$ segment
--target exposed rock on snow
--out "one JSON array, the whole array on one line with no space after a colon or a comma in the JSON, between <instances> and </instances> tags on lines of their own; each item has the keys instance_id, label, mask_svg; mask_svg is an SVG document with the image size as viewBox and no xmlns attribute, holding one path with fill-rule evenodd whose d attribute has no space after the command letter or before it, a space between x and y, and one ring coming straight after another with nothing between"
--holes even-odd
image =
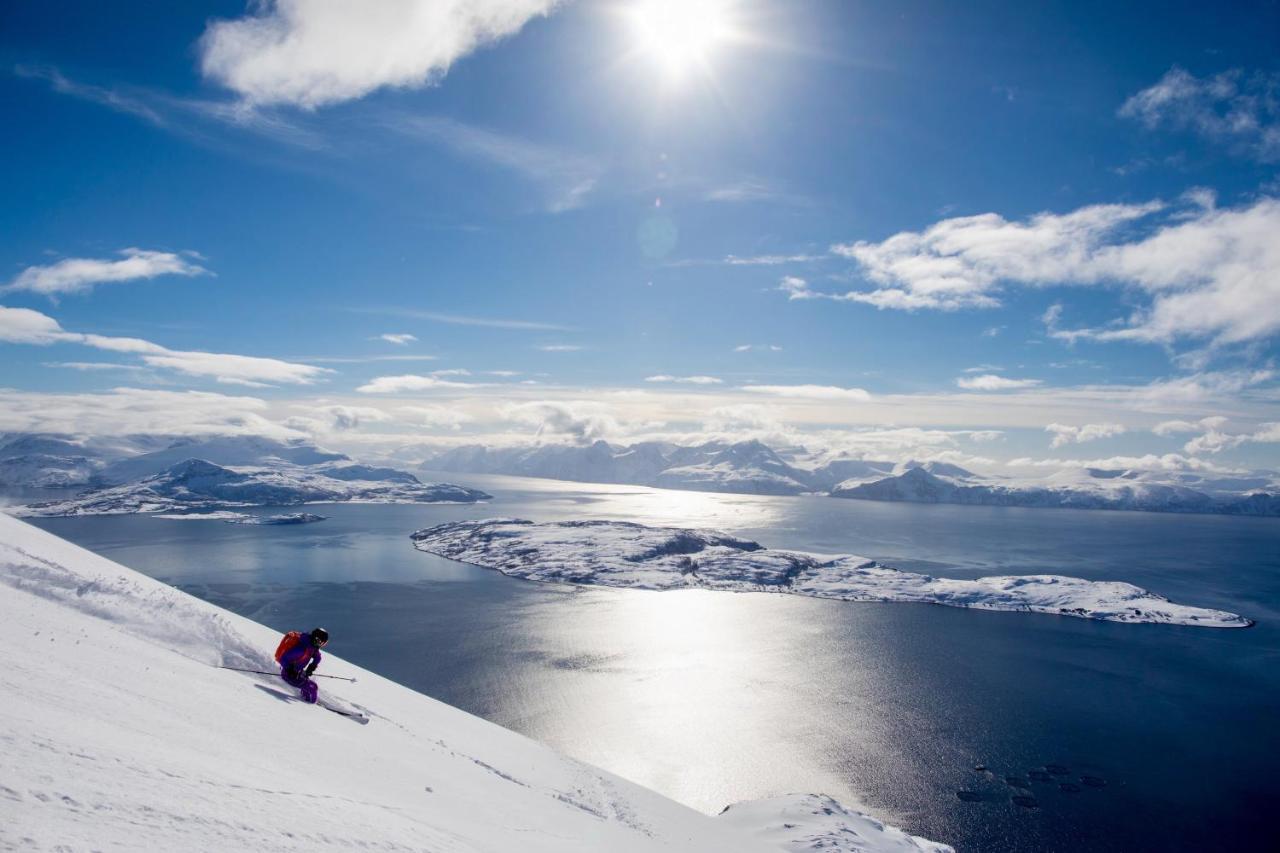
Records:
<instances>
[{"instance_id":1,"label":"exposed rock on snow","mask_svg":"<svg viewBox=\"0 0 1280 853\"><path fill-rule=\"evenodd\" d=\"M268 670L279 632L215 607L0 513L0 641L6 652L1 676L0 849L88 849L216 851L427 850L444 852L609 853L769 853L821 849L834 853L947 852L951 849L921 840L911 847L902 833L821 797L801 795L733 806L721 819L700 814L648 790L325 654L325 672L358 678L358 684L323 685L321 694L368 708L373 722L366 727L291 700L278 679L214 668L220 665Z\"/></svg>"},{"instance_id":2,"label":"exposed rock on snow","mask_svg":"<svg viewBox=\"0 0 1280 853\"><path fill-rule=\"evenodd\" d=\"M1254 622L1229 612L1176 604L1155 593L1121 582L1097 582L1057 575L993 576L970 580L941 578L896 570L862 557L764 549L757 543L713 531L647 526L627 522L583 521L543 523L501 518L446 523L411 534L418 549L530 580L660 590L690 588L780 592L841 600L911 602L994 610L1027 611L1119 622L1144 622L1217 627L1248 627Z\"/></svg>"},{"instance_id":3,"label":"exposed rock on snow","mask_svg":"<svg viewBox=\"0 0 1280 853\"><path fill-rule=\"evenodd\" d=\"M388 480L338 479L298 466L267 468L229 468L199 459L186 459L160 473L132 483L84 493L72 499L32 504L16 510L16 514L32 516L63 516L217 510L248 506L282 506L321 502L448 502L471 503L490 498L486 493L452 484L422 484L412 477Z\"/></svg>"}]
</instances>

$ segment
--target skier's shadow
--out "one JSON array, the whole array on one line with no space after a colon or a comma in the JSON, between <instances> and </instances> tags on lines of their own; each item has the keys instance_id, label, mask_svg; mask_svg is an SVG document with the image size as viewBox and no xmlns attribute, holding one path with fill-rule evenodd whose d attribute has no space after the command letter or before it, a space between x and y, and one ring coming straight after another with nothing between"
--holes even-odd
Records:
<instances>
[{"instance_id":1,"label":"skier's shadow","mask_svg":"<svg viewBox=\"0 0 1280 853\"><path fill-rule=\"evenodd\" d=\"M295 698L279 690L259 684L254 684L256 688L284 702L291 703L295 701Z\"/></svg>"}]
</instances>

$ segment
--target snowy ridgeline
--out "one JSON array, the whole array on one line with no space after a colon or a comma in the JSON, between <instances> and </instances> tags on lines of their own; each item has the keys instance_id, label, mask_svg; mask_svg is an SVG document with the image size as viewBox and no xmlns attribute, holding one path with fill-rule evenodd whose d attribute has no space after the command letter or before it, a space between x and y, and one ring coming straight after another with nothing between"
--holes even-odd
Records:
<instances>
[{"instance_id":1,"label":"snowy ridgeline","mask_svg":"<svg viewBox=\"0 0 1280 853\"><path fill-rule=\"evenodd\" d=\"M659 853L774 853L822 850L834 853L945 853L952 848L915 838L819 795L795 795L731 806L720 818L711 817L326 654L323 672L357 679L356 683L324 682L322 699L339 694L373 718L366 726L293 700L279 679L219 669L224 666L269 670L279 633L183 593L0 513L0 642L5 650L0 687L0 849L276 851L375 849L454 853L508 851L527 853Z\"/></svg>"},{"instance_id":2,"label":"snowy ridgeline","mask_svg":"<svg viewBox=\"0 0 1280 853\"><path fill-rule=\"evenodd\" d=\"M651 441L621 447L601 441L586 446L543 445L508 447L465 446L429 455L422 465L423 470L514 475L588 482L636 484L687 490L773 495L820 493L842 498L900 502L1209 513L1280 516L1280 479L1274 471L1240 475L1215 475L1181 471L1065 467L1042 478L987 477L944 462L895 462L836 457L812 457L800 451L783 455L759 441L713 442L691 447Z\"/></svg>"},{"instance_id":3,"label":"snowy ridgeline","mask_svg":"<svg viewBox=\"0 0 1280 853\"><path fill-rule=\"evenodd\" d=\"M36 503L16 509L14 513L29 516L71 516L140 513L225 512L229 507L293 505L326 502L438 502L471 503L491 498L486 493L447 483L424 484L408 473L354 466L312 468L290 465L265 468L247 467L226 467L198 459L187 459L152 475L125 484L88 491L68 499ZM256 524L304 523L321 519L300 514L268 520L248 516L237 520L222 514L221 519Z\"/></svg>"},{"instance_id":4,"label":"snowy ridgeline","mask_svg":"<svg viewBox=\"0 0 1280 853\"><path fill-rule=\"evenodd\" d=\"M862 557L763 549L758 543L712 531L646 526L627 522L587 521L540 523L514 519L448 522L411 535L417 549L531 580L661 590L693 588L776 592L853 601L912 602L994 610L1029 611L1109 621L1161 623L1223 628L1250 627L1254 622L1236 614L1174 603L1159 595L1127 583L1091 581L1056 575L996 576L970 580L941 578L895 570Z\"/></svg>"}]
</instances>

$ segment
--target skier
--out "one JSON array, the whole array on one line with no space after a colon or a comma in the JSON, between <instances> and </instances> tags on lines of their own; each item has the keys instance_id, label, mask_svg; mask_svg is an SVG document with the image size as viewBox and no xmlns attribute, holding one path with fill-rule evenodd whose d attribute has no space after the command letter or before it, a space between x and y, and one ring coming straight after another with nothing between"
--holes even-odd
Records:
<instances>
[{"instance_id":1,"label":"skier","mask_svg":"<svg viewBox=\"0 0 1280 853\"><path fill-rule=\"evenodd\" d=\"M321 661L322 657L320 650L329 640L328 632L323 628L315 628L308 635L295 631L289 632L282 638L275 655L277 662L281 664L281 678L289 684L300 689L302 699L309 703L316 703L318 688L311 677Z\"/></svg>"}]
</instances>

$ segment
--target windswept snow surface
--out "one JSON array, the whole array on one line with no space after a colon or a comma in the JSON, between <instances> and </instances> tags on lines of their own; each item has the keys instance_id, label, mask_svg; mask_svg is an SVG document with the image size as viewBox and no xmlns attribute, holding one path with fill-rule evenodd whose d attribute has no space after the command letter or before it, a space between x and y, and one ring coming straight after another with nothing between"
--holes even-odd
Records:
<instances>
[{"instance_id":1,"label":"windswept snow surface","mask_svg":"<svg viewBox=\"0 0 1280 853\"><path fill-rule=\"evenodd\" d=\"M929 603L981 609L1039 612L1109 621L1163 623L1209 627L1250 627L1253 621L1228 612L1178 604L1129 583L1092 581L1057 575L993 576L969 580L940 578L896 570L859 556L818 554L767 549L755 542L708 530L645 526L628 522L582 521L543 523L501 518L450 522L416 532L411 536L418 549L529 580L661 590L688 588L779 592L842 600Z\"/></svg>"},{"instance_id":2,"label":"windswept snow surface","mask_svg":"<svg viewBox=\"0 0 1280 853\"><path fill-rule=\"evenodd\" d=\"M267 468L224 467L201 459L186 459L158 473L127 484L86 492L70 499L31 504L14 512L30 516L68 516L215 510L248 506L278 506L325 502L435 502L472 503L490 498L487 493L448 483L421 484L414 476L395 471L394 479L339 479L315 470L294 466ZM362 469L373 474L391 469Z\"/></svg>"},{"instance_id":3,"label":"windswept snow surface","mask_svg":"<svg viewBox=\"0 0 1280 853\"><path fill-rule=\"evenodd\" d=\"M815 849L816 839L833 839L821 849L836 853L951 850L901 833L833 803L829 815L811 807L824 799L803 795L732 807L725 818L713 818L326 654L324 671L358 679L358 683L325 682L320 694L353 702L373 718L367 727L294 700L279 679L217 669L218 665L268 670L279 633L206 603L0 513L0 643L6 651L0 690L0 849L266 851L376 849L448 853L516 851L523 853L658 853L774 853Z\"/></svg>"},{"instance_id":4,"label":"windswept snow surface","mask_svg":"<svg viewBox=\"0 0 1280 853\"><path fill-rule=\"evenodd\" d=\"M911 836L864 814L849 809L830 797L819 795L804 795L740 803L725 808L719 818L742 828L762 840L775 843L789 851L840 851L852 849L884 850L905 853L912 851L927 851L931 853L954 853L951 847Z\"/></svg>"}]
</instances>

